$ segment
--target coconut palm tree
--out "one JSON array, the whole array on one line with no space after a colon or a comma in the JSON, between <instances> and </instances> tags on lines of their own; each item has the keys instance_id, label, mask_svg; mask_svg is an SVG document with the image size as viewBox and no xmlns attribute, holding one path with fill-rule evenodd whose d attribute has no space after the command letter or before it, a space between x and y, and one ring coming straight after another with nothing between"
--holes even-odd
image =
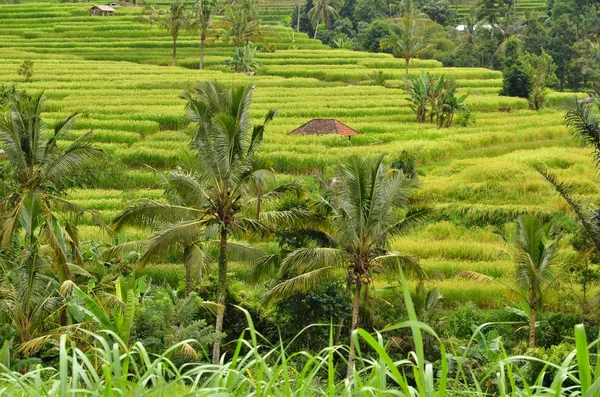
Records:
<instances>
[{"instance_id":1,"label":"coconut palm tree","mask_svg":"<svg viewBox=\"0 0 600 397\"><path fill-rule=\"evenodd\" d=\"M200 39L200 45L199 68L201 71L204 67L204 56L207 39L213 27L213 18L216 11L216 0L198 0L193 8L191 26L199 33Z\"/></svg>"},{"instance_id":2,"label":"coconut palm tree","mask_svg":"<svg viewBox=\"0 0 600 397\"><path fill-rule=\"evenodd\" d=\"M326 248L300 248L287 255L282 261L278 271L280 278L289 277L269 291L265 296L265 305L277 298L305 292L332 276L336 268L345 270L347 287L354 290L351 331L358 329L360 299L361 293L373 283L373 275L382 272L398 272L400 266L413 271L420 276L424 275L417 260L411 256L389 250L390 239L404 232L424 219L429 214L429 209L421 208L409 210L404 218L399 220L394 215L395 209L405 207L409 204L408 193L416 187L414 180L406 179L401 172L392 172L383 165L383 156L373 159L351 156L340 166L337 176L329 187L326 195L320 198L318 207L330 213L330 222L331 236L334 246ZM348 376L352 375L355 353L354 343L351 339L348 369Z\"/></svg>"},{"instance_id":3,"label":"coconut palm tree","mask_svg":"<svg viewBox=\"0 0 600 397\"><path fill-rule=\"evenodd\" d=\"M318 28L319 23L325 23L329 27L331 24L332 19L336 19L339 18L339 14L338 10L342 7L342 2L339 0L316 0L312 9L309 11L307 15L311 22L311 23L315 30L314 35L314 39L317 39Z\"/></svg>"},{"instance_id":4,"label":"coconut palm tree","mask_svg":"<svg viewBox=\"0 0 600 397\"><path fill-rule=\"evenodd\" d=\"M176 66L177 52L177 41L179 36L182 31L188 29L191 25L191 14L187 7L185 2L178 1L174 1L170 3L168 11L163 10L158 6L152 6L147 4L145 11L146 15L142 20L146 22L156 24L170 34L173 42L172 49L172 66Z\"/></svg>"},{"instance_id":5,"label":"coconut palm tree","mask_svg":"<svg viewBox=\"0 0 600 397\"><path fill-rule=\"evenodd\" d=\"M73 114L66 119L57 123L49 134L41 116L45 108L45 98L43 94L32 97L20 92L13 99L8 111L0 117L0 143L12 170L13 192L0 200L0 248L7 247L24 232L31 237L25 240L25 248L34 249L26 244L48 245L52 260L51 267L61 282L72 278L74 273L83 270L74 264L81 264L82 260L80 252L77 227L69 221L61 223L60 215L80 215L86 212L91 213L96 223L101 224L101 217L96 213L87 211L82 207L72 203L60 196L66 181L86 160L102 155L102 151L92 146L89 140L90 133L84 134L62 150L58 148L57 141L64 136L76 119L77 114ZM29 221L34 215L41 218L35 222ZM39 236L34 242L33 235ZM40 212L34 214L34 209Z\"/></svg>"},{"instance_id":6,"label":"coconut palm tree","mask_svg":"<svg viewBox=\"0 0 600 397\"><path fill-rule=\"evenodd\" d=\"M408 79L409 68L409 64L412 59L417 57L428 48L421 39L422 35L419 31L418 21L413 18L402 18L400 21L401 34L399 35L394 34L381 41L380 45L382 49L390 49L395 57L402 58L405 60L405 79Z\"/></svg>"},{"instance_id":7,"label":"coconut palm tree","mask_svg":"<svg viewBox=\"0 0 600 397\"><path fill-rule=\"evenodd\" d=\"M558 236L552 223L543 223L538 219L532 216L523 216L518 218L515 239L511 241L502 235L503 240L512 246L511 253L516 264L514 279L516 290L528 307L530 324L529 333L529 346L534 348L536 340L536 330L537 314L543 307L543 302L548 293L555 285L555 268L558 240Z\"/></svg>"},{"instance_id":8,"label":"coconut palm tree","mask_svg":"<svg viewBox=\"0 0 600 397\"><path fill-rule=\"evenodd\" d=\"M258 252L244 244L232 242L230 238L250 233L263 234L271 231L267 225L277 221L301 221L304 215L299 212L260 212L260 219L248 217L245 210L253 207L252 198L249 193L252 182L261 171L253 168L253 155L262 141L265 127L277 113L272 110L268 112L262 125L251 127L249 111L254 85L228 88L215 82L205 82L198 85L194 93L188 92L181 95L187 102L187 119L195 125L195 132L190 145L195 155L195 166L171 172L168 177L169 188L181 200L180 204L149 201L139 203L125 210L112 222L117 230L127 224L155 227L160 224L160 230L148 240L139 262L143 263L178 247L189 248L200 241L216 245L218 251L217 258L218 283L217 302L223 308L217 315L215 331L220 334L223 330L224 308L228 285L228 257L234 254L239 257L256 258ZM220 359L220 340L213 345L213 362L218 363ZM195 262L202 260L200 250L194 250Z\"/></svg>"}]
</instances>

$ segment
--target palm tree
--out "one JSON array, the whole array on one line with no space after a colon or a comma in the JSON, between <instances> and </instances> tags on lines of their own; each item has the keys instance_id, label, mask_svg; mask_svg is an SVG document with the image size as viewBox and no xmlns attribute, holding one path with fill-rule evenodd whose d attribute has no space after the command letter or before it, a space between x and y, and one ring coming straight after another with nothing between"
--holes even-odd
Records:
<instances>
[{"instance_id":1,"label":"palm tree","mask_svg":"<svg viewBox=\"0 0 600 397\"><path fill-rule=\"evenodd\" d=\"M314 35L314 39L318 38L317 37L318 29L318 25L322 22L326 24L329 27L331 24L332 19L336 19L340 17L339 16L338 9L341 8L341 0L316 0L312 9L308 13L307 15L311 22L311 23L315 30Z\"/></svg>"},{"instance_id":2,"label":"palm tree","mask_svg":"<svg viewBox=\"0 0 600 397\"><path fill-rule=\"evenodd\" d=\"M41 241L44 237L40 230L44 229L43 225L45 218L42 193L32 193L24 196L21 202L22 206L28 209L21 212L21 221L28 226L23 229L23 250L19 264L12 265L0 263L0 321L11 324L17 332L19 343L25 344L38 335L51 324L51 318L61 306L63 302L62 296L58 294L59 285L55 278L47 275L51 267L49 263L50 257L47 247L42 246Z\"/></svg>"},{"instance_id":3,"label":"palm tree","mask_svg":"<svg viewBox=\"0 0 600 397\"><path fill-rule=\"evenodd\" d=\"M73 272L83 272L75 263L81 264L82 260L79 250L78 230L72 222L61 223L58 214L69 215L82 215L85 209L59 196L66 181L86 160L102 155L102 151L92 146L89 141L90 133L84 134L62 150L58 149L57 142L69 129L78 115L74 114L55 125L53 131L49 134L41 115L45 108L45 97L41 94L32 98L20 92L13 99L8 111L0 117L0 143L11 166L15 189L0 201L0 248L7 247L24 232L29 239L25 241L25 246L38 254L37 247L43 244L50 248L49 252L52 257L52 268L62 282L73 277ZM96 213L90 212L96 223L101 224L101 217ZM28 222L34 215L38 217L35 222ZM32 236L40 236L36 241Z\"/></svg>"},{"instance_id":4,"label":"palm tree","mask_svg":"<svg viewBox=\"0 0 600 397\"><path fill-rule=\"evenodd\" d=\"M419 31L419 27L415 18L401 18L400 23L401 32L399 36L395 34L389 36L380 43L381 49L391 49L394 56L405 60L405 79L408 79L409 68L409 64L412 59L420 55L420 54L429 47L423 43L420 37L422 36Z\"/></svg>"},{"instance_id":5,"label":"palm tree","mask_svg":"<svg viewBox=\"0 0 600 397\"><path fill-rule=\"evenodd\" d=\"M185 2L175 1L171 2L167 11L161 10L159 6L155 6L147 5L145 12L150 14L142 20L147 22L156 24L171 35L173 41L172 52L172 66L176 66L177 52L177 40L180 32L190 27L191 17Z\"/></svg>"},{"instance_id":6,"label":"palm tree","mask_svg":"<svg viewBox=\"0 0 600 397\"><path fill-rule=\"evenodd\" d=\"M225 26L224 41L231 41L236 48L248 45L256 39L261 33L261 29L260 20L255 6L252 0L243 0L229 3L225 11L223 18L223 25Z\"/></svg>"},{"instance_id":7,"label":"palm tree","mask_svg":"<svg viewBox=\"0 0 600 397\"><path fill-rule=\"evenodd\" d=\"M503 240L512 245L512 255L516 263L514 279L517 291L528 307L530 324L529 335L529 347L535 347L537 314L543 307L543 301L547 294L554 285L555 279L554 273L558 241L557 233L552 223L542 223L537 218L530 216L523 216L518 218L515 238L512 242L502 235Z\"/></svg>"},{"instance_id":8,"label":"palm tree","mask_svg":"<svg viewBox=\"0 0 600 397\"><path fill-rule=\"evenodd\" d=\"M147 201L128 208L113 221L116 230L126 224L150 226L164 225L148 242L140 260L141 264L178 247L191 247L199 241L214 243L218 248L218 271L217 302L222 308L217 315L215 330L218 334L223 331L224 308L228 285L228 256L235 252L251 256L257 252L242 244L229 241L234 236L249 233L265 233L269 231L267 223L284 218L288 220L298 218L298 214L288 212L282 213L260 212L260 220L245 216L244 209L248 207L251 200L249 192L251 182L258 171L252 168L254 153L262 141L266 124L272 120L276 112L272 110L268 112L263 125L257 125L251 128L249 111L254 85L228 88L215 82L206 82L198 85L195 93L184 93L181 97L187 101L187 119L197 126L191 145L195 155L196 166L191 169L171 172L168 178L170 188L181 200L180 204ZM220 359L220 340L213 346L213 362L218 363ZM200 260L199 250L195 250L196 261ZM210 240L215 233L217 241Z\"/></svg>"},{"instance_id":9,"label":"palm tree","mask_svg":"<svg viewBox=\"0 0 600 397\"><path fill-rule=\"evenodd\" d=\"M319 207L330 213L333 247L325 248L300 248L287 255L281 263L278 273L280 277L293 276L277 285L265 295L265 305L275 299L307 291L330 277L336 268L345 269L348 289L354 289L351 332L358 328L361 291L373 283L373 275L383 271L398 272L400 265L423 277L423 273L417 260L413 257L389 250L389 240L422 221L430 211L423 208L409 210L404 218L399 221L394 215L394 209L408 206L408 194L415 186L415 181L405 178L401 172L392 172L383 165L383 156L373 159L351 156L340 166L337 177L328 189L327 195L320 198ZM354 343L351 339L348 369L348 376L352 375L355 353Z\"/></svg>"},{"instance_id":10,"label":"palm tree","mask_svg":"<svg viewBox=\"0 0 600 397\"><path fill-rule=\"evenodd\" d=\"M199 69L202 70L204 66L204 56L207 39L212 29L214 15L216 11L216 0L198 0L194 6L191 25L199 32L200 38L200 46Z\"/></svg>"}]
</instances>

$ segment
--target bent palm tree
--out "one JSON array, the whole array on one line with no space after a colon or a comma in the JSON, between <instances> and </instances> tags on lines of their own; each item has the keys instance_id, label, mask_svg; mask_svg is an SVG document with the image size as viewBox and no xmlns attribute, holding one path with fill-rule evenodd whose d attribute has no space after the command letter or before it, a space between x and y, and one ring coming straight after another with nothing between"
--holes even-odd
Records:
<instances>
[{"instance_id":1,"label":"bent palm tree","mask_svg":"<svg viewBox=\"0 0 600 397\"><path fill-rule=\"evenodd\" d=\"M58 196L64 183L87 159L99 156L103 153L100 149L94 148L89 141L89 133L83 135L63 150L59 150L56 143L68 130L78 114L72 115L55 125L50 137L46 138L46 126L41 116L45 108L45 97L41 94L32 98L20 92L13 100L7 113L0 117L0 141L12 170L12 177L16 186L12 193L0 201L0 248L6 247L24 231L31 236L39 234L40 244L46 244L50 247L53 271L58 275L61 282L71 278L74 272L82 270L73 264L82 262L79 246L78 230L75 225L67 221L63 225L59 220L57 213L69 215L81 215L85 209ZM34 216L35 209L40 211L35 216L41 217L38 222L27 221ZM97 213L91 213L96 223L101 224L101 219Z\"/></svg>"},{"instance_id":2,"label":"bent palm tree","mask_svg":"<svg viewBox=\"0 0 600 397\"><path fill-rule=\"evenodd\" d=\"M400 266L410 270L419 275L424 276L418 261L413 257L389 250L389 240L421 222L429 214L429 209L421 208L409 210L403 219L397 221L393 210L408 206L408 194L415 186L415 181L405 178L401 172L392 173L383 165L383 156L375 159L366 159L352 156L341 165L334 183L329 188L328 195L321 198L320 206L331 213L331 224L334 248L300 248L287 255L280 265L279 276L283 278L291 275L295 275L279 284L266 294L264 303L268 303L274 299L305 292L319 284L322 280L330 277L337 267L346 270L346 279L348 287L354 290L351 331L358 329L360 299L362 290L372 284L374 274L382 272L398 272ZM352 375L355 353L354 343L351 339L348 369L348 376Z\"/></svg>"},{"instance_id":3,"label":"bent palm tree","mask_svg":"<svg viewBox=\"0 0 600 397\"><path fill-rule=\"evenodd\" d=\"M282 213L262 212L259 219L245 217L244 209L252 205L249 190L254 177L258 171L252 168L254 152L262 142L265 126L275 115L275 111L269 111L263 125L257 125L251 128L249 110L254 86L243 86L229 89L215 82L206 82L198 85L195 93L184 93L181 97L187 100L187 119L195 124L196 129L191 145L195 154L194 165L186 170L171 172L168 178L170 189L180 200L179 204L148 201L128 208L113 221L116 229L128 224L147 226L164 225L148 242L140 260L141 264L176 247L190 248L199 242L209 240L214 233L218 239L212 243L218 246L218 291L217 303L223 308L217 315L215 331L220 334L223 330L224 308L228 285L228 256L235 251L251 257L258 252L242 244L230 242L231 236L249 233L265 233L270 230L265 224L281 219L291 220L299 218L298 214L288 212ZM213 347L213 362L218 363L220 359L220 340ZM195 260L200 260L200 251L193 248Z\"/></svg>"},{"instance_id":4,"label":"bent palm tree","mask_svg":"<svg viewBox=\"0 0 600 397\"><path fill-rule=\"evenodd\" d=\"M339 0L316 0L316 1L312 9L309 11L307 15L310 20L312 25L315 30L314 35L314 39L316 39L318 31L318 26L321 22L325 23L329 27L331 24L331 20L339 17L338 9L339 9L341 5Z\"/></svg>"}]
</instances>

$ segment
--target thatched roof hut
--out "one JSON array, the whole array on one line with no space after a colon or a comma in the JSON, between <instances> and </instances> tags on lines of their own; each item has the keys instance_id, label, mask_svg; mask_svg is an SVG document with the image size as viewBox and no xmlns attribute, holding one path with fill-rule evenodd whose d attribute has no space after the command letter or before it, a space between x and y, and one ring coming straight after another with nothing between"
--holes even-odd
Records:
<instances>
[{"instance_id":1,"label":"thatched roof hut","mask_svg":"<svg viewBox=\"0 0 600 397\"><path fill-rule=\"evenodd\" d=\"M114 15L116 11L115 10L115 9L109 6L94 6L89 9L90 15L91 16L101 16Z\"/></svg>"},{"instance_id":2,"label":"thatched roof hut","mask_svg":"<svg viewBox=\"0 0 600 397\"><path fill-rule=\"evenodd\" d=\"M334 119L314 119L290 132L289 135L325 135L336 134L343 137L348 137L350 140L352 136L360 135L357 132L339 121Z\"/></svg>"}]
</instances>

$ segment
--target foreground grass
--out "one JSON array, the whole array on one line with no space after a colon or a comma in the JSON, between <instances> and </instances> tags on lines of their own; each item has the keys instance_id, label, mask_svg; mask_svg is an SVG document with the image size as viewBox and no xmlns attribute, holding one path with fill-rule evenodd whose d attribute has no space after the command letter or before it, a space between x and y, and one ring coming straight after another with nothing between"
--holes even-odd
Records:
<instances>
[{"instance_id":1,"label":"foreground grass","mask_svg":"<svg viewBox=\"0 0 600 397\"><path fill-rule=\"evenodd\" d=\"M469 366L462 366L470 357L447 353L445 346L429 326L417 320L407 285L403 283L403 292L410 320L387 328L373 335L359 328L353 335L358 351L354 375L347 379L340 378L347 353L347 346L334 346L330 336L330 345L314 355L306 351L293 352L283 343L272 347L256 332L249 314L245 311L249 326L236 343L233 355L223 359L219 365L205 364L187 364L179 367L169 358L175 351L189 351L192 340L180 342L160 355L150 355L140 342L128 348L115 335L108 332L88 333L94 348L83 351L64 334L59 338L59 368L40 366L26 373L11 372L0 364L0 396L70 396L77 395L100 396L330 396L352 395L361 396L448 396L452 395L491 396L597 396L600 388L600 370L592 366L598 356L589 352L599 343L588 344L583 324L575 327L576 348L561 362L548 362L526 356L507 356L500 343L487 348L496 352L496 358L490 361L485 372L475 377ZM387 333L401 329L411 329L414 348L403 360L388 355ZM542 369L533 384L527 384L520 371L527 362L542 363ZM440 350L440 360L436 364L427 361L424 352L424 338L431 338ZM488 324L478 328L464 350L469 353Z\"/></svg>"}]
</instances>

